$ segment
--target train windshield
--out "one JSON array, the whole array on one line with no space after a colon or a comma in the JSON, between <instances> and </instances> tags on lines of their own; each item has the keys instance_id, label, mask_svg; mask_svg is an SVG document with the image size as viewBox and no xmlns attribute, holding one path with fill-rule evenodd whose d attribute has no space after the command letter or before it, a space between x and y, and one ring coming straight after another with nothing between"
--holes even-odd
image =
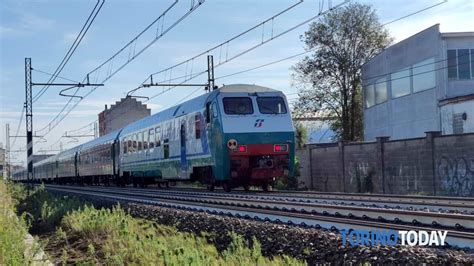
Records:
<instances>
[{"instance_id":1,"label":"train windshield","mask_svg":"<svg viewBox=\"0 0 474 266\"><path fill-rule=\"evenodd\" d=\"M257 102L260 113L265 114L286 114L287 112L286 106L284 100L280 97L257 97Z\"/></svg>"},{"instance_id":2,"label":"train windshield","mask_svg":"<svg viewBox=\"0 0 474 266\"><path fill-rule=\"evenodd\" d=\"M252 100L248 97L225 97L224 99L223 97L224 112L229 115L242 115L253 114L253 109Z\"/></svg>"}]
</instances>

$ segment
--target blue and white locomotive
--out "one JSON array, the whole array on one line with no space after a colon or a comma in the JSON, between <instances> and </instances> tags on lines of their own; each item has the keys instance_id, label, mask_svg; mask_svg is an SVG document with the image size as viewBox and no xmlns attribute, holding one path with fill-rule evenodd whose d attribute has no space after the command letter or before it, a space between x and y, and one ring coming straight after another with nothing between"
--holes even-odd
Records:
<instances>
[{"instance_id":1,"label":"blue and white locomotive","mask_svg":"<svg viewBox=\"0 0 474 266\"><path fill-rule=\"evenodd\" d=\"M208 185L208 189L213 190L215 186L222 186L225 191L230 191L232 187L242 186L247 190L251 185L260 186L266 191L270 184L280 177L294 174L294 157L295 141L294 130L286 98L282 92L260 86L239 84L225 86L135 122L121 129L68 150L34 164L34 181L40 182L100 184L115 183L122 186L130 184L142 186L169 181L199 181ZM16 173L13 178L17 180L26 180L24 173Z\"/></svg>"}]
</instances>

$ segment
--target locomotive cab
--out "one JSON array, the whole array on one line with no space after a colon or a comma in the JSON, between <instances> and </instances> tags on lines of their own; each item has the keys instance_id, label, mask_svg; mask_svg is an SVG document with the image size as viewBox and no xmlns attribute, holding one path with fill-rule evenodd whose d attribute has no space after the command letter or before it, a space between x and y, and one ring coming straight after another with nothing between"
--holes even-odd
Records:
<instances>
[{"instance_id":1,"label":"locomotive cab","mask_svg":"<svg viewBox=\"0 0 474 266\"><path fill-rule=\"evenodd\" d=\"M294 174L294 131L289 108L284 94L280 91L253 85L231 85L222 87L216 98L217 104L213 104L210 113L214 115L213 127L221 126L222 136L214 136L214 140L222 139L220 147L217 147L216 165L220 166L215 174L216 178L222 177L222 185L227 192L232 187L243 186L247 191L250 186L260 186L266 191L269 185L281 177Z\"/></svg>"}]
</instances>

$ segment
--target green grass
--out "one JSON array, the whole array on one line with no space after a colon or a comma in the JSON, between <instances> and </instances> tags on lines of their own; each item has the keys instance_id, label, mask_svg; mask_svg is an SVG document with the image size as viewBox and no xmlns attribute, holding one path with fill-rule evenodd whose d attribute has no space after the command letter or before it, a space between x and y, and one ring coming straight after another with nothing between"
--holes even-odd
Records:
<instances>
[{"instance_id":1,"label":"green grass","mask_svg":"<svg viewBox=\"0 0 474 266\"><path fill-rule=\"evenodd\" d=\"M27 222L31 225L30 232L36 234L41 234L51 232L53 232L60 223L62 219L67 213L80 208L84 206L84 202L81 201L74 197L62 196L56 196L46 191L43 186L36 187L28 196L23 185L14 184L10 186L10 189L13 197L17 202L17 210L19 214L23 215L27 218Z\"/></svg>"},{"instance_id":2,"label":"green grass","mask_svg":"<svg viewBox=\"0 0 474 266\"><path fill-rule=\"evenodd\" d=\"M10 200L10 208L16 204L18 208L17 212L21 213L31 225L30 232L39 234L45 250L53 262L61 264L69 264L92 265L98 264L117 265L266 265L304 265L304 263L286 256L270 258L262 256L261 247L257 240L253 239L252 243L248 243L240 236L230 232L232 242L226 251L219 252L214 245L208 243L206 236L197 236L191 233L178 232L176 228L162 225L147 220L134 218L119 206L109 209L97 209L73 197L57 196L47 192L43 187L36 188L28 197L22 185L10 184L9 192L15 200ZM23 237L26 232L26 226L24 221L22 232L8 229L20 234L13 243L24 243L17 238ZM11 247L21 253L22 247ZM24 264L20 261L12 264Z\"/></svg>"},{"instance_id":3,"label":"green grass","mask_svg":"<svg viewBox=\"0 0 474 266\"><path fill-rule=\"evenodd\" d=\"M19 219L15 214L15 204L11 197L6 185L4 181L0 181L0 265L25 265L30 263L31 259L25 256L26 245L25 242L25 237L27 233L27 226L23 219Z\"/></svg>"},{"instance_id":4,"label":"green grass","mask_svg":"<svg viewBox=\"0 0 474 266\"><path fill-rule=\"evenodd\" d=\"M82 255L88 258L80 263L101 263L117 265L225 265L298 265L303 263L288 257L276 257L272 259L262 256L260 244L254 239L252 248L248 248L243 238L235 234L232 234L233 241L227 250L220 254L214 246L208 243L204 237L198 237L192 234L178 232L175 228L161 225L145 220L133 218L119 207L98 210L92 207L85 207L84 209L70 213L62 221L58 237L62 239L64 243L68 243L72 239L82 239L80 250L87 250ZM69 257L69 250L66 244L61 252L65 258ZM78 258L74 258L74 262L78 262ZM72 261L63 261L69 263Z\"/></svg>"}]
</instances>

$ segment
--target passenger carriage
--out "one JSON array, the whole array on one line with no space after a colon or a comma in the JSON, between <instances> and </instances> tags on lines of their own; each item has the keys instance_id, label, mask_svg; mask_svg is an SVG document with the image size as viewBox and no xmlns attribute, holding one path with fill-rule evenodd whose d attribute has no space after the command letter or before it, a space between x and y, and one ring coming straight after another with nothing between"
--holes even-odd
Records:
<instances>
[{"instance_id":1,"label":"passenger carriage","mask_svg":"<svg viewBox=\"0 0 474 266\"><path fill-rule=\"evenodd\" d=\"M251 185L260 186L266 190L270 184L280 177L294 174L294 153L295 145L294 132L291 116L285 96L279 91L255 85L238 84L225 86L135 122L119 130L63 152L45 162L36 163L34 168L42 173L37 176L42 179L55 174L59 182L108 183L112 181L120 185L131 184L144 186L165 181L199 181L208 185L209 190L213 190L215 186L221 186L228 192L233 187L242 186L247 190ZM55 164L56 169L49 168Z\"/></svg>"}]
</instances>

